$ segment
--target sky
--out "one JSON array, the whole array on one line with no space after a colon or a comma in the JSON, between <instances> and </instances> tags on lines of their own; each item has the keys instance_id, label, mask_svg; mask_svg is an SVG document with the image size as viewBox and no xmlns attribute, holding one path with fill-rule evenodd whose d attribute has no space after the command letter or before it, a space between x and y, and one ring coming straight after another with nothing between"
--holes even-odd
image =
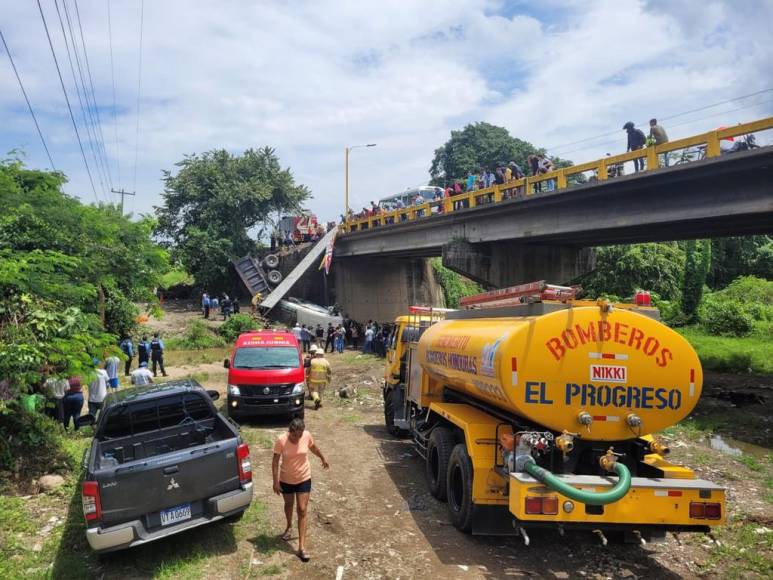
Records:
<instances>
[{"instance_id":1,"label":"sky","mask_svg":"<svg viewBox=\"0 0 773 580\"><path fill-rule=\"evenodd\" d=\"M55 7L59 7L66 28L65 1L78 39L75 0L40 0L95 182L96 200L115 201L111 188L137 192L126 200L126 211L151 214L163 191L162 174L187 155L222 147L236 154L248 148L272 147L297 181L309 187L313 195L307 206L325 220L343 213L344 147L376 142L377 147L353 149L350 160L350 199L355 210L369 202L427 182L434 150L468 123L483 121L506 127L512 135L548 149L550 153L579 162L626 150L625 121L643 125L653 116L660 118L672 139L773 114L773 90L712 106L773 87L773 47L769 27L773 19L773 0L722 1L716 0L543 0L539 2L492 0L260 0L169 0L144 2L140 80L140 0L83 0L77 1L104 144L104 165L94 162ZM0 0L0 25L39 122L56 167L69 177L65 191L87 202L95 201L36 1ZM0 45L0 153L21 150L29 167L51 167L4 50Z\"/></svg>"}]
</instances>

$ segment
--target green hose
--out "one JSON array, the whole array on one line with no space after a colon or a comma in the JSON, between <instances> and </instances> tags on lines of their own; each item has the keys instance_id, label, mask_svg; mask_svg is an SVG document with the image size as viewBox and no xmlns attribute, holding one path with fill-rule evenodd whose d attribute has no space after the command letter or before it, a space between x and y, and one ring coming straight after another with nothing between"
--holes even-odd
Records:
<instances>
[{"instance_id":1,"label":"green hose","mask_svg":"<svg viewBox=\"0 0 773 580\"><path fill-rule=\"evenodd\" d=\"M525 466L525 471L530 475L551 489L573 500L589 505L605 505L618 501L627 493L631 485L631 473L623 463L615 462L614 470L619 477L618 481L609 491L599 492L592 492L578 489L566 483L547 470L537 465L532 458Z\"/></svg>"}]
</instances>

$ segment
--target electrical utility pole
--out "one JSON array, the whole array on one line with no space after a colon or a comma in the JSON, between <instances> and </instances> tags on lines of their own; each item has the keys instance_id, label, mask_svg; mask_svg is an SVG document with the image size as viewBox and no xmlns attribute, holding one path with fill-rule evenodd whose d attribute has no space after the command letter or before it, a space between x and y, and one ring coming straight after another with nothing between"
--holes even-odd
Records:
<instances>
[{"instance_id":1,"label":"electrical utility pole","mask_svg":"<svg viewBox=\"0 0 773 580\"><path fill-rule=\"evenodd\" d=\"M121 190L117 190L111 189L112 192L121 195L120 209L122 216L124 213L124 196L129 195L134 196L137 194L134 192L128 192L123 190L123 187Z\"/></svg>"}]
</instances>

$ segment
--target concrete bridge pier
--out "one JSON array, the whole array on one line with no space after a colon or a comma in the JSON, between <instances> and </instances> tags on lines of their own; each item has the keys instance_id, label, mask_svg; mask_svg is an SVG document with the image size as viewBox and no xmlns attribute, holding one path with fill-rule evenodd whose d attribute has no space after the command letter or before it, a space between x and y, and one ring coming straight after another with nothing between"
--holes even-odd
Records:
<instances>
[{"instance_id":1,"label":"concrete bridge pier","mask_svg":"<svg viewBox=\"0 0 773 580\"><path fill-rule=\"evenodd\" d=\"M335 276L335 301L350 318L363 322L371 319L382 322L393 321L397 316L407 314L410 305L425 305L444 306L444 299L442 289L436 280L430 261L424 258L409 258L369 256L359 257L337 258L332 271Z\"/></svg>"},{"instance_id":2,"label":"concrete bridge pier","mask_svg":"<svg viewBox=\"0 0 773 580\"><path fill-rule=\"evenodd\" d=\"M508 241L503 242L472 243L462 240L455 240L442 247L442 260L444 266L477 282L488 288L500 288L540 280L544 280L556 284L565 284L590 271L595 267L595 253L592 249L565 245L528 244Z\"/></svg>"}]
</instances>

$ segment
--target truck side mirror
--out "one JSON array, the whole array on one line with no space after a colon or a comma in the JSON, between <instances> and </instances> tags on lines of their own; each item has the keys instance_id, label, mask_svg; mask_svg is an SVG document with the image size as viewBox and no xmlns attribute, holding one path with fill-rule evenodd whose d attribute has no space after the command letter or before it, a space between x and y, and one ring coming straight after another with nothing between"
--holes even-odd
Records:
<instances>
[{"instance_id":1,"label":"truck side mirror","mask_svg":"<svg viewBox=\"0 0 773 580\"><path fill-rule=\"evenodd\" d=\"M229 359L224 359L224 360L223 364L224 368L230 368L230 363Z\"/></svg>"},{"instance_id":2,"label":"truck side mirror","mask_svg":"<svg viewBox=\"0 0 773 580\"><path fill-rule=\"evenodd\" d=\"M220 397L220 393L216 390L207 390L208 395L210 396L211 400L215 401L219 399Z\"/></svg>"}]
</instances>

